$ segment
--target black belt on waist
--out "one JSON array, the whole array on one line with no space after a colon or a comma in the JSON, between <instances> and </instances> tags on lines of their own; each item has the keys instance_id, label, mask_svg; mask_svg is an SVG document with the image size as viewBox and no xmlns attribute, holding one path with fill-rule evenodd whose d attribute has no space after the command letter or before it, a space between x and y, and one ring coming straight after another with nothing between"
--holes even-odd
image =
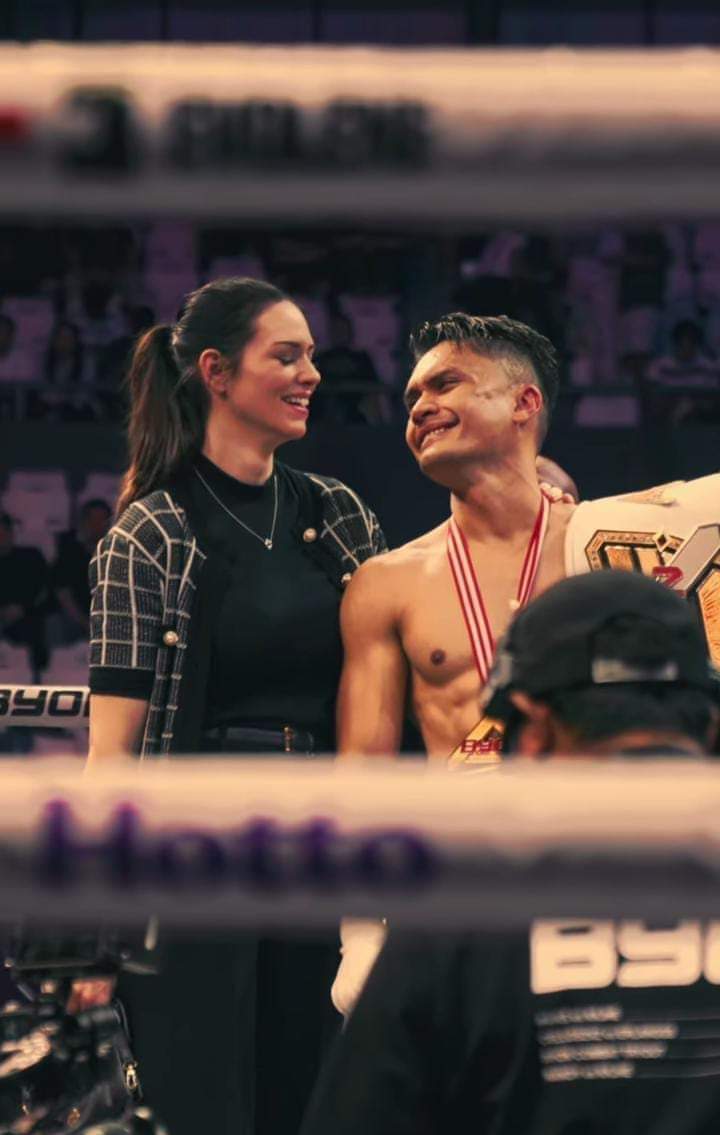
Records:
<instances>
[{"instance_id":1,"label":"black belt on waist","mask_svg":"<svg viewBox=\"0 0 720 1135\"><path fill-rule=\"evenodd\" d=\"M268 729L249 726L220 725L204 733L201 743L204 750L209 752L272 753L279 755L288 754L313 755L316 748L315 736L309 731L288 724L277 729Z\"/></svg>"}]
</instances>

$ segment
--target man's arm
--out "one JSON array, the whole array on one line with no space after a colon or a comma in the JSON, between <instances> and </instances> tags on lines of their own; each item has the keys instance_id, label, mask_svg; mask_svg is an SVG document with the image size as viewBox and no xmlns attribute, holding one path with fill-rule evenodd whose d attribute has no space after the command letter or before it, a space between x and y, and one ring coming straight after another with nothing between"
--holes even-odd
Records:
<instances>
[{"instance_id":1,"label":"man's arm","mask_svg":"<svg viewBox=\"0 0 720 1135\"><path fill-rule=\"evenodd\" d=\"M398 749L402 733L407 675L407 666L398 634L395 590L397 569L382 560L369 560L358 569L349 585L341 606L341 628L344 652L344 662L338 697L338 752L349 755L394 755Z\"/></svg>"},{"instance_id":2,"label":"man's arm","mask_svg":"<svg viewBox=\"0 0 720 1135\"><path fill-rule=\"evenodd\" d=\"M364 755L394 755L399 748L403 722L407 669L397 630L393 566L379 560L369 560L357 570L344 597L341 609L341 626L344 649L344 664L338 699L338 751L347 760ZM341 961L331 992L332 1003L342 1015L350 1014L385 939L385 923L379 919L346 919L342 920L340 929Z\"/></svg>"}]
</instances>

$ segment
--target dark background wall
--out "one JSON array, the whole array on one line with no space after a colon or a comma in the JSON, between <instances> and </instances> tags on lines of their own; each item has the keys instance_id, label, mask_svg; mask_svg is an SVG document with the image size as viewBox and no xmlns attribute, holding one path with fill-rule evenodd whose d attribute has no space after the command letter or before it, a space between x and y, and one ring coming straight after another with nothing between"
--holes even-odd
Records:
<instances>
[{"instance_id":1,"label":"dark background wall","mask_svg":"<svg viewBox=\"0 0 720 1135\"><path fill-rule=\"evenodd\" d=\"M528 0L451 0L447 3L396 0L391 4L370 0L300 0L296 5L287 0L213 0L205 5L196 0L2 0L0 7L0 37L89 40L125 39L284 42L343 42L517 45L552 43L627 45L658 45L692 43L717 43L720 36L720 13L714 0L693 0L685 5L676 0L577 0L541 4Z\"/></svg>"}]
</instances>

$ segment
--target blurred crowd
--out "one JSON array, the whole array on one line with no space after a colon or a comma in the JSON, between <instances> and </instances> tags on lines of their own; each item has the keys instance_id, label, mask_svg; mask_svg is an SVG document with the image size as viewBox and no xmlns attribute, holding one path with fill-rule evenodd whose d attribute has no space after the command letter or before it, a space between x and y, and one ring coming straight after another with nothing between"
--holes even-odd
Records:
<instances>
[{"instance_id":1,"label":"blurred crowd","mask_svg":"<svg viewBox=\"0 0 720 1135\"><path fill-rule=\"evenodd\" d=\"M0 674L5 685L30 685L41 682L84 685L86 681L90 599L88 572L90 560L98 541L105 535L112 521L112 508L103 498L89 498L78 508L76 525L54 536L52 555L48 558L42 548L20 541L17 536L18 522L8 511L0 511ZM26 751L33 747L34 737L28 729L0 731L0 751Z\"/></svg>"},{"instance_id":2,"label":"blurred crowd","mask_svg":"<svg viewBox=\"0 0 720 1135\"><path fill-rule=\"evenodd\" d=\"M6 227L0 241L3 292L0 298L0 417L12 420L116 422L124 417L122 382L136 336L157 321L172 322L186 293L214 276L249 275L271 280L292 294L306 310L317 341L323 383L315 417L338 422L379 424L402 417L401 388L408 374L407 335L416 322L452 309L520 318L552 338L563 358L566 395L572 399L577 425L636 425L641 412L673 421L720 419L720 224L668 225L642 229L594 227L558 234L502 230L462 236L300 231L251 232L241 227L212 228L172 221L131 226L55 227L42 226Z\"/></svg>"}]
</instances>

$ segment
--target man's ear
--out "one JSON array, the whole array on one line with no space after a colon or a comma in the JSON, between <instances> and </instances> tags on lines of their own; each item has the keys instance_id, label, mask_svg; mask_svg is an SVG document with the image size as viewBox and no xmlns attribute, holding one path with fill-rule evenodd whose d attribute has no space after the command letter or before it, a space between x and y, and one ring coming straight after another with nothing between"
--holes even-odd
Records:
<instances>
[{"instance_id":1,"label":"man's ear","mask_svg":"<svg viewBox=\"0 0 720 1135\"><path fill-rule=\"evenodd\" d=\"M544 403L542 392L535 383L518 383L515 387L515 404L514 419L520 425L525 425L529 422L537 420L538 415L542 413Z\"/></svg>"},{"instance_id":2,"label":"man's ear","mask_svg":"<svg viewBox=\"0 0 720 1135\"><path fill-rule=\"evenodd\" d=\"M535 758L547 755L554 750L556 739L556 729L550 708L545 704L534 699L527 694L520 691L512 691L509 698L524 719L516 734L515 752L519 756Z\"/></svg>"}]
</instances>

